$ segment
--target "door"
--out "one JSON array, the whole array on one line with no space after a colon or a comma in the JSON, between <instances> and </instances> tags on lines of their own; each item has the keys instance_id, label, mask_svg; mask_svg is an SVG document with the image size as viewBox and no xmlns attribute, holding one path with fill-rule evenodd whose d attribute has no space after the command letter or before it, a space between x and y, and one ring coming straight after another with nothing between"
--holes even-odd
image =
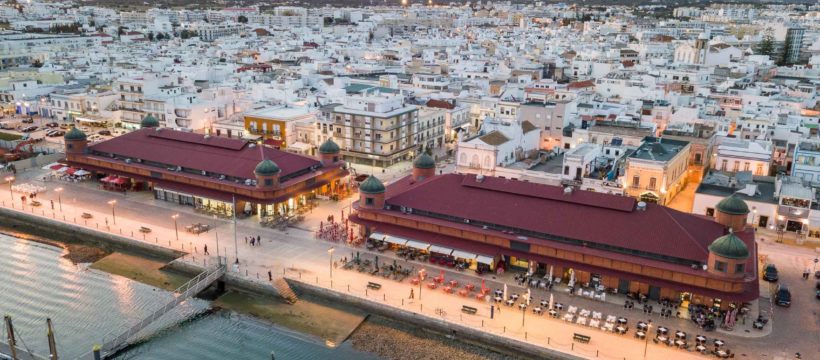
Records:
<instances>
[{"instance_id":1,"label":"door","mask_svg":"<svg viewBox=\"0 0 820 360\"><path fill-rule=\"evenodd\" d=\"M629 292L629 287L630 283L628 280L620 279L619 278L618 293L623 294L625 294Z\"/></svg>"},{"instance_id":2,"label":"door","mask_svg":"<svg viewBox=\"0 0 820 360\"><path fill-rule=\"evenodd\" d=\"M759 219L758 226L764 228L766 228L768 224L768 216L760 216Z\"/></svg>"},{"instance_id":3,"label":"door","mask_svg":"<svg viewBox=\"0 0 820 360\"><path fill-rule=\"evenodd\" d=\"M659 300L660 298L660 288L655 286L649 286L649 292L648 297L652 300Z\"/></svg>"},{"instance_id":4,"label":"door","mask_svg":"<svg viewBox=\"0 0 820 360\"><path fill-rule=\"evenodd\" d=\"M787 223L786 230L792 232L797 232L801 230L803 226L802 222L790 220Z\"/></svg>"}]
</instances>

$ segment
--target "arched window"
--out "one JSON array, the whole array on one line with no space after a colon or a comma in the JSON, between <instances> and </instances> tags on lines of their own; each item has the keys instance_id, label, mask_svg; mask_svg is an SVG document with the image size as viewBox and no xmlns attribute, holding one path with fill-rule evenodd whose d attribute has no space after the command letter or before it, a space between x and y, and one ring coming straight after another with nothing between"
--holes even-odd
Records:
<instances>
[{"instance_id":1,"label":"arched window","mask_svg":"<svg viewBox=\"0 0 820 360\"><path fill-rule=\"evenodd\" d=\"M484 166L488 168L490 167L490 158L487 154L487 156L485 156L484 162Z\"/></svg>"},{"instance_id":2,"label":"arched window","mask_svg":"<svg viewBox=\"0 0 820 360\"><path fill-rule=\"evenodd\" d=\"M478 155L474 154L473 154L472 158L471 165L475 166L479 166L480 165L480 161Z\"/></svg>"},{"instance_id":3,"label":"arched window","mask_svg":"<svg viewBox=\"0 0 820 360\"><path fill-rule=\"evenodd\" d=\"M465 153L462 153L460 156L460 161L459 159L460 164L466 164L467 160L467 157Z\"/></svg>"}]
</instances>

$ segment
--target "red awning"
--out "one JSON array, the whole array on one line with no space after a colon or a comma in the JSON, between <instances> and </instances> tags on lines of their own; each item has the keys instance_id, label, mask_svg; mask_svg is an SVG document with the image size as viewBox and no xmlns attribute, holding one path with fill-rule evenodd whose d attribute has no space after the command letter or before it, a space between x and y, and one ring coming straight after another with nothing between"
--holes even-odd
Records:
<instances>
[{"instance_id":1,"label":"red awning","mask_svg":"<svg viewBox=\"0 0 820 360\"><path fill-rule=\"evenodd\" d=\"M62 164L56 164L49 167L51 170L55 170L55 171L60 169L66 166Z\"/></svg>"},{"instance_id":2,"label":"red awning","mask_svg":"<svg viewBox=\"0 0 820 360\"><path fill-rule=\"evenodd\" d=\"M264 139L264 144L275 148L279 148L283 145L284 141L283 140L271 139L266 139L265 141Z\"/></svg>"},{"instance_id":3,"label":"red awning","mask_svg":"<svg viewBox=\"0 0 820 360\"><path fill-rule=\"evenodd\" d=\"M129 181L127 180L129 179L121 177L117 177L113 179L110 182L114 184L121 185L125 184Z\"/></svg>"},{"instance_id":4,"label":"red awning","mask_svg":"<svg viewBox=\"0 0 820 360\"><path fill-rule=\"evenodd\" d=\"M114 176L107 176L99 180L101 182L109 182L115 178Z\"/></svg>"},{"instance_id":5,"label":"red awning","mask_svg":"<svg viewBox=\"0 0 820 360\"><path fill-rule=\"evenodd\" d=\"M72 175L78 170L74 168L69 168L69 169L64 172L68 174L71 175Z\"/></svg>"}]
</instances>

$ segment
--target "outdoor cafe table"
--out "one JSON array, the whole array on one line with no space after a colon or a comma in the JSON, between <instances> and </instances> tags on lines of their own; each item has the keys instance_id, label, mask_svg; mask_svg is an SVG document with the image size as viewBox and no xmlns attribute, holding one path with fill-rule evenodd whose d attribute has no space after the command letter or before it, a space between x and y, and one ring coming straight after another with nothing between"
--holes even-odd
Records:
<instances>
[{"instance_id":1,"label":"outdoor cafe table","mask_svg":"<svg viewBox=\"0 0 820 360\"><path fill-rule=\"evenodd\" d=\"M472 291L475 287L475 285L471 284L466 284L465 287L468 291Z\"/></svg>"},{"instance_id":2,"label":"outdoor cafe table","mask_svg":"<svg viewBox=\"0 0 820 360\"><path fill-rule=\"evenodd\" d=\"M701 345L697 345L696 348L696 350L702 353L706 351L708 349L705 346Z\"/></svg>"},{"instance_id":3,"label":"outdoor cafe table","mask_svg":"<svg viewBox=\"0 0 820 360\"><path fill-rule=\"evenodd\" d=\"M707 339L707 338L701 335L698 335L696 338L697 341L701 342L705 342Z\"/></svg>"},{"instance_id":4,"label":"outdoor cafe table","mask_svg":"<svg viewBox=\"0 0 820 360\"><path fill-rule=\"evenodd\" d=\"M719 347L724 345L724 342L721 340L716 340L718 339L714 340L714 342L715 346Z\"/></svg>"},{"instance_id":5,"label":"outdoor cafe table","mask_svg":"<svg viewBox=\"0 0 820 360\"><path fill-rule=\"evenodd\" d=\"M443 288L444 292L448 293L452 293L453 288L450 286L446 286Z\"/></svg>"},{"instance_id":6,"label":"outdoor cafe table","mask_svg":"<svg viewBox=\"0 0 820 360\"><path fill-rule=\"evenodd\" d=\"M513 306L515 302L514 300L510 299L511 300L507 300L506 303L509 306Z\"/></svg>"},{"instance_id":7,"label":"outdoor cafe table","mask_svg":"<svg viewBox=\"0 0 820 360\"><path fill-rule=\"evenodd\" d=\"M420 284L419 283L419 279L417 278L413 278L410 280L411 284L416 285Z\"/></svg>"},{"instance_id":8,"label":"outdoor cafe table","mask_svg":"<svg viewBox=\"0 0 820 360\"><path fill-rule=\"evenodd\" d=\"M617 322L621 324L625 324L627 323L627 319L623 317L619 317L617 320Z\"/></svg>"},{"instance_id":9,"label":"outdoor cafe table","mask_svg":"<svg viewBox=\"0 0 820 360\"><path fill-rule=\"evenodd\" d=\"M498 289L494 292L495 295L499 297L503 296L503 291Z\"/></svg>"},{"instance_id":10,"label":"outdoor cafe table","mask_svg":"<svg viewBox=\"0 0 820 360\"><path fill-rule=\"evenodd\" d=\"M719 350L715 352L718 356L719 357L723 358L728 357L728 353L722 350Z\"/></svg>"},{"instance_id":11,"label":"outdoor cafe table","mask_svg":"<svg viewBox=\"0 0 820 360\"><path fill-rule=\"evenodd\" d=\"M659 341L664 343L668 341L668 339L667 337L662 335L659 335L655 338Z\"/></svg>"},{"instance_id":12,"label":"outdoor cafe table","mask_svg":"<svg viewBox=\"0 0 820 360\"><path fill-rule=\"evenodd\" d=\"M526 309L527 305L523 303L521 303L520 305L519 303L519 308L523 310L524 309Z\"/></svg>"},{"instance_id":13,"label":"outdoor cafe table","mask_svg":"<svg viewBox=\"0 0 820 360\"><path fill-rule=\"evenodd\" d=\"M437 288L437 283L434 281L427 284L427 286L428 288L433 289Z\"/></svg>"},{"instance_id":14,"label":"outdoor cafe table","mask_svg":"<svg viewBox=\"0 0 820 360\"><path fill-rule=\"evenodd\" d=\"M561 303L555 303L555 308L558 310L562 310L563 308L563 304Z\"/></svg>"},{"instance_id":15,"label":"outdoor cafe table","mask_svg":"<svg viewBox=\"0 0 820 360\"><path fill-rule=\"evenodd\" d=\"M624 334L626 332L626 328L622 326L617 326L616 329L617 330L619 334Z\"/></svg>"},{"instance_id":16,"label":"outdoor cafe table","mask_svg":"<svg viewBox=\"0 0 820 360\"><path fill-rule=\"evenodd\" d=\"M677 340L676 339L675 344L680 347L681 346L685 345L686 343L685 341L681 340Z\"/></svg>"},{"instance_id":17,"label":"outdoor cafe table","mask_svg":"<svg viewBox=\"0 0 820 360\"><path fill-rule=\"evenodd\" d=\"M449 282L450 286L454 288L458 286L458 281L454 280L452 280Z\"/></svg>"},{"instance_id":18,"label":"outdoor cafe table","mask_svg":"<svg viewBox=\"0 0 820 360\"><path fill-rule=\"evenodd\" d=\"M511 294L510 297L510 299L515 300L516 300L520 297L519 296L518 294Z\"/></svg>"},{"instance_id":19,"label":"outdoor cafe table","mask_svg":"<svg viewBox=\"0 0 820 360\"><path fill-rule=\"evenodd\" d=\"M496 303L502 302L503 300L504 299L499 296L496 296L494 299Z\"/></svg>"},{"instance_id":20,"label":"outdoor cafe table","mask_svg":"<svg viewBox=\"0 0 820 360\"><path fill-rule=\"evenodd\" d=\"M686 333L681 331L678 331L674 334L678 337L684 339L686 338Z\"/></svg>"},{"instance_id":21,"label":"outdoor cafe table","mask_svg":"<svg viewBox=\"0 0 820 360\"><path fill-rule=\"evenodd\" d=\"M458 291L458 294L465 297L468 295L468 290L466 289L462 289Z\"/></svg>"},{"instance_id":22,"label":"outdoor cafe table","mask_svg":"<svg viewBox=\"0 0 820 360\"><path fill-rule=\"evenodd\" d=\"M544 300L543 299L540 303L540 305L544 307L548 306L548 301Z\"/></svg>"},{"instance_id":23,"label":"outdoor cafe table","mask_svg":"<svg viewBox=\"0 0 820 360\"><path fill-rule=\"evenodd\" d=\"M643 330L647 328L649 326L644 322L641 321L637 323L637 328L641 330Z\"/></svg>"},{"instance_id":24,"label":"outdoor cafe table","mask_svg":"<svg viewBox=\"0 0 820 360\"><path fill-rule=\"evenodd\" d=\"M535 307L533 310L533 312L540 315L542 312L542 308L540 307Z\"/></svg>"},{"instance_id":25,"label":"outdoor cafe table","mask_svg":"<svg viewBox=\"0 0 820 360\"><path fill-rule=\"evenodd\" d=\"M637 337L641 339L645 339L643 338L647 335L642 331L637 331L636 334Z\"/></svg>"},{"instance_id":26,"label":"outdoor cafe table","mask_svg":"<svg viewBox=\"0 0 820 360\"><path fill-rule=\"evenodd\" d=\"M658 329L659 332L665 334L668 332L668 329L662 326L661 325Z\"/></svg>"}]
</instances>

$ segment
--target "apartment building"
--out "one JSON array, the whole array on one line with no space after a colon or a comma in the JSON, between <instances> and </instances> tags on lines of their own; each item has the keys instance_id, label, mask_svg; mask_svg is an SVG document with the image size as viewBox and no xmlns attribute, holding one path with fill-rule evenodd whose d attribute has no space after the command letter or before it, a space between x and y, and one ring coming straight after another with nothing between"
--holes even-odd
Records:
<instances>
[{"instance_id":1,"label":"apartment building","mask_svg":"<svg viewBox=\"0 0 820 360\"><path fill-rule=\"evenodd\" d=\"M333 122L334 136L342 149L341 153L345 160L349 162L385 167L400 161L410 159L420 150L417 141L417 134L419 130L419 109L414 105L406 104L401 94L384 93L374 90L369 92L347 95L341 104L330 104L321 108L322 114Z\"/></svg>"},{"instance_id":2,"label":"apartment building","mask_svg":"<svg viewBox=\"0 0 820 360\"><path fill-rule=\"evenodd\" d=\"M686 176L691 147L690 142L663 138L647 137L642 145L627 157L623 180L626 184L626 191L628 195L648 203L668 204L680 190L684 188L687 180Z\"/></svg>"}]
</instances>

